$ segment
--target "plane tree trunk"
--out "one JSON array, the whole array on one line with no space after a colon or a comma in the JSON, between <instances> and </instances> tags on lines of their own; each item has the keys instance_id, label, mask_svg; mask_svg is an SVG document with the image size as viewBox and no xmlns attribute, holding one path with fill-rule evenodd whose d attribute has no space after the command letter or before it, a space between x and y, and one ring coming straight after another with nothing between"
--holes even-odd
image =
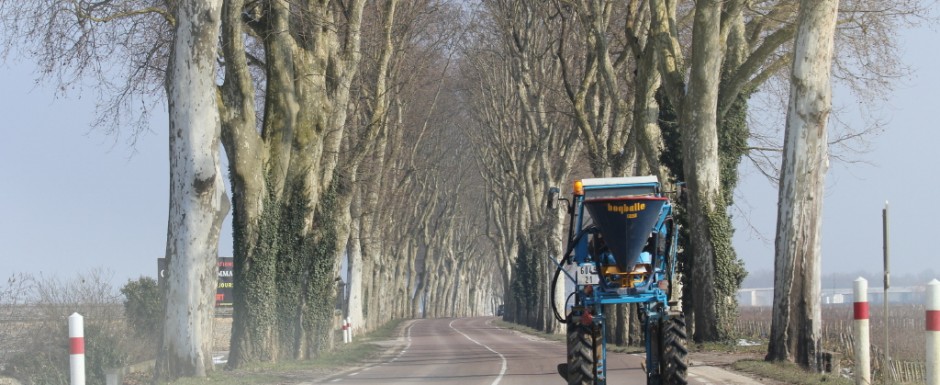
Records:
<instances>
[{"instance_id":1,"label":"plane tree trunk","mask_svg":"<svg viewBox=\"0 0 940 385\"><path fill-rule=\"evenodd\" d=\"M155 369L155 378L169 380L184 376L205 377L212 369L212 329L217 281L217 253L222 221L229 208L221 171L219 147L220 124L215 87L215 64L220 22L221 0L213 1L194 1L179 5L176 14L176 31L167 71L167 97L169 108L170 180L170 203L166 255L168 269L163 336Z\"/></svg>"},{"instance_id":2,"label":"plane tree trunk","mask_svg":"<svg viewBox=\"0 0 940 385\"><path fill-rule=\"evenodd\" d=\"M821 265L821 227L824 179L828 166L827 122L831 107L830 75L835 27L838 13L839 0L802 0L800 8L798 29L795 44L789 103L779 190L777 229L775 245L775 272L773 314L770 339L766 359L774 361L792 361L807 369L819 371L821 311L819 302Z\"/></svg>"},{"instance_id":3,"label":"plane tree trunk","mask_svg":"<svg viewBox=\"0 0 940 385\"><path fill-rule=\"evenodd\" d=\"M337 191L343 191L341 186L334 186L339 151L344 133L349 87L359 62L359 33L364 0L351 1L342 12L326 0L299 5L284 1L268 0L263 7L250 6L242 0L225 1L222 20L223 28L224 79L220 88L223 140L231 169L234 207L235 310L229 367L237 367L253 362L310 357L331 346L332 333L325 333L325 341L315 337L332 328L332 311L337 243L336 225L344 218L334 214ZM260 80L254 77L246 51L250 46L263 48L264 74ZM264 115L258 129L255 84L264 85ZM301 14L308 20L330 22L338 28L311 28L292 16Z\"/></svg>"},{"instance_id":4,"label":"plane tree trunk","mask_svg":"<svg viewBox=\"0 0 940 385\"><path fill-rule=\"evenodd\" d=\"M691 247L683 261L691 273L689 282L697 288L691 296L688 290L684 294L692 306L685 309L692 318L694 340L699 341L716 341L730 338L730 328L736 309L734 295L744 274L743 269L732 248L731 241L733 231L721 186L718 128L719 116L719 90L726 35L722 29L722 14L738 3L706 0L695 3L688 79L684 76L685 62L676 32L676 10L674 2L655 0L650 2L651 20L651 38L657 48L657 60L663 80L662 92L678 113L679 133L681 144L682 172L688 187L688 203L687 208Z\"/></svg>"}]
</instances>

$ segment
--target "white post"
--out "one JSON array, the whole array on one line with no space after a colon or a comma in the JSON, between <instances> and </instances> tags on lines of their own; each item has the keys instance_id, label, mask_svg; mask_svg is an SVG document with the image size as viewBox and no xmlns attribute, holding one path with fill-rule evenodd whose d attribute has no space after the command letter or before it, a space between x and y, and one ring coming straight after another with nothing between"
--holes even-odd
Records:
<instances>
[{"instance_id":1,"label":"white post","mask_svg":"<svg viewBox=\"0 0 940 385\"><path fill-rule=\"evenodd\" d=\"M348 323L348 319L344 319L343 322L342 328L343 332L343 337L344 343L350 343L350 332Z\"/></svg>"},{"instance_id":2,"label":"white post","mask_svg":"<svg viewBox=\"0 0 940 385\"><path fill-rule=\"evenodd\" d=\"M83 323L83 317L77 313L73 313L68 319L70 346L70 385L85 385L85 365L84 346Z\"/></svg>"},{"instance_id":3,"label":"white post","mask_svg":"<svg viewBox=\"0 0 940 385\"><path fill-rule=\"evenodd\" d=\"M347 329L349 334L349 342L351 343L353 339L353 326L350 319L348 318L346 318Z\"/></svg>"},{"instance_id":4,"label":"white post","mask_svg":"<svg viewBox=\"0 0 940 385\"><path fill-rule=\"evenodd\" d=\"M855 385L871 385L870 359L870 336L869 313L869 305L867 296L868 286L868 281L860 277L854 281L854 324L856 345L855 346Z\"/></svg>"},{"instance_id":5,"label":"white post","mask_svg":"<svg viewBox=\"0 0 940 385\"><path fill-rule=\"evenodd\" d=\"M940 385L940 281L934 279L928 284L926 302L926 385Z\"/></svg>"}]
</instances>

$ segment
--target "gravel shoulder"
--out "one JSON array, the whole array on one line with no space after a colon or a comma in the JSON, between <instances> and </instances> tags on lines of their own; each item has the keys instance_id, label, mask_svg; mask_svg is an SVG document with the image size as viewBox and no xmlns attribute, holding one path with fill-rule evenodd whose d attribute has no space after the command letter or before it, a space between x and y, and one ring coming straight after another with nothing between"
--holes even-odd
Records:
<instances>
[{"instance_id":1,"label":"gravel shoulder","mask_svg":"<svg viewBox=\"0 0 940 385\"><path fill-rule=\"evenodd\" d=\"M734 374L723 382L712 381L716 383L745 384L782 385L787 385L787 383L746 372L736 370L731 366L736 362L742 360L763 360L763 354L755 352L733 352L711 351L694 351L689 353L690 363L690 373L704 376L711 378L719 375L713 368ZM750 382L736 377L739 376L754 381Z\"/></svg>"}]
</instances>

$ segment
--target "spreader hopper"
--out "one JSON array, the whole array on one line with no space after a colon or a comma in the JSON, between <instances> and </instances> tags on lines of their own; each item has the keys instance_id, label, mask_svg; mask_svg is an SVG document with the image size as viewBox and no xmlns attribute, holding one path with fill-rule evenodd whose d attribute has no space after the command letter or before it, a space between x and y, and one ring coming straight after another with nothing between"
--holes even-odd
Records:
<instances>
[{"instance_id":1,"label":"spreader hopper","mask_svg":"<svg viewBox=\"0 0 940 385\"><path fill-rule=\"evenodd\" d=\"M646 196L630 196L613 199L608 198L591 200L586 197L585 206L599 228L607 247L614 256L618 266L623 271L632 271L658 220L663 207L668 200L664 197Z\"/></svg>"}]
</instances>

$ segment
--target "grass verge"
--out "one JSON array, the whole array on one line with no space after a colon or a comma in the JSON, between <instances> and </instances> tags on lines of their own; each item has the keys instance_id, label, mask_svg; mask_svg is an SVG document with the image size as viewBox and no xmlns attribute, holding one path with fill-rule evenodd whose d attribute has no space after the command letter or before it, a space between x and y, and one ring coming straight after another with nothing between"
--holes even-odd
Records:
<instances>
[{"instance_id":1,"label":"grass verge","mask_svg":"<svg viewBox=\"0 0 940 385\"><path fill-rule=\"evenodd\" d=\"M796 364L788 362L770 362L759 360L751 360L747 359L738 361L732 364L732 369L742 372L748 373L755 376L768 378L777 381L789 384L798 385L853 385L854 381L837 375L813 373L804 370Z\"/></svg>"},{"instance_id":2,"label":"grass verge","mask_svg":"<svg viewBox=\"0 0 940 385\"><path fill-rule=\"evenodd\" d=\"M400 327L404 320L393 320L376 330L363 336L352 343L338 345L337 349L312 360L257 364L241 369L231 371L225 370L218 370L209 374L207 378L183 378L173 382L164 384L173 385L221 385L296 384L304 382L310 382L318 378L324 377L361 364L382 354L386 348L377 345L373 342L391 339L398 336Z\"/></svg>"}]
</instances>

